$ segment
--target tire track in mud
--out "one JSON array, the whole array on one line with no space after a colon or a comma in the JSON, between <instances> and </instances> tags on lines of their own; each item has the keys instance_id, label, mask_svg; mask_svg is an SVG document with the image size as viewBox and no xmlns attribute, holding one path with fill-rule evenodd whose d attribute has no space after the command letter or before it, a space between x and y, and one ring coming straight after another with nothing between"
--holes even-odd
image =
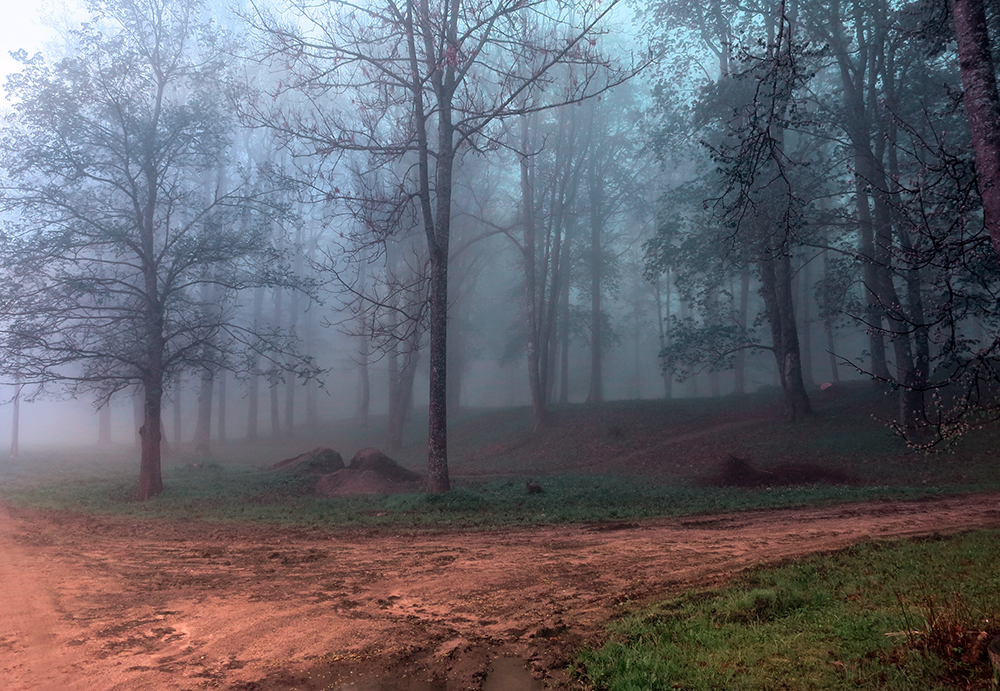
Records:
<instances>
[{"instance_id":1,"label":"tire track in mud","mask_svg":"<svg viewBox=\"0 0 1000 691\"><path fill-rule=\"evenodd\" d=\"M397 534L154 521L132 521L0 507L0 632L13 632L0 639L0 687L7 689L156 690L321 688L352 671L376 676L447 677L459 687L475 686L492 656L505 652L531 658L539 672L549 671L585 641L599 635L604 622L630 604L691 586L717 584L748 567L841 548L868 539L886 539L1000 526L1000 494L978 494L913 501L889 501L643 521L638 523L559 526L487 532Z\"/></svg>"}]
</instances>

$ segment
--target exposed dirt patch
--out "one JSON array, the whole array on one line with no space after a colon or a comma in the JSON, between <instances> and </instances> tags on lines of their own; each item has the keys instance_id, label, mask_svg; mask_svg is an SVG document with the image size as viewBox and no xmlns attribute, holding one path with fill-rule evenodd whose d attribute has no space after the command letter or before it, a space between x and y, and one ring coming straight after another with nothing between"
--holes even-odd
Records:
<instances>
[{"instance_id":1,"label":"exposed dirt patch","mask_svg":"<svg viewBox=\"0 0 1000 691\"><path fill-rule=\"evenodd\" d=\"M251 690L333 688L362 674L371 679L449 679L449 689L477 688L490 659L501 653L526 656L540 675L556 678L579 645L599 635L603 622L634 603L691 585L716 584L749 566L842 547L867 539L948 533L976 527L1000 527L1000 494L984 494L909 502L894 501L692 518L473 533L395 535L151 521L139 522L0 507L0 675L4 689L178 690L212 688Z\"/></svg>"},{"instance_id":2,"label":"exposed dirt patch","mask_svg":"<svg viewBox=\"0 0 1000 691\"><path fill-rule=\"evenodd\" d=\"M809 463L781 463L765 471L757 468L744 459L731 456L722 464L718 475L710 480L710 484L721 487L741 487L746 488L818 484L850 484L853 480L849 475L841 471Z\"/></svg>"}]
</instances>

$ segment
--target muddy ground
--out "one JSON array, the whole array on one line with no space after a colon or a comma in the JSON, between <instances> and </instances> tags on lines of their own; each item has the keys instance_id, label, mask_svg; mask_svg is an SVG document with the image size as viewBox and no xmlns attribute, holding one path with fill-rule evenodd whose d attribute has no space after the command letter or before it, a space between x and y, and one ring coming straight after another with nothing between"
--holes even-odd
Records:
<instances>
[{"instance_id":1,"label":"muddy ground","mask_svg":"<svg viewBox=\"0 0 1000 691\"><path fill-rule=\"evenodd\" d=\"M564 680L575 649L599 639L604 622L635 603L689 586L715 584L752 565L843 547L863 540L954 532L977 527L1000 527L1000 494L980 494L910 502L893 501L676 519L482 532L399 535L173 522L119 520L0 506L0 687L8 691L33 690L332 689L427 688L478 689L493 658L514 655L528 659L535 674L551 685Z\"/></svg>"}]
</instances>

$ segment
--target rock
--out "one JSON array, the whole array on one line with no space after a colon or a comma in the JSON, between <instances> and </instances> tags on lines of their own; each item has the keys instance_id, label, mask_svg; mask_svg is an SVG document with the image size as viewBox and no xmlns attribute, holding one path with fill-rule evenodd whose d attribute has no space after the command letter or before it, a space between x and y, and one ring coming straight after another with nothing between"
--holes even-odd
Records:
<instances>
[{"instance_id":1,"label":"rock","mask_svg":"<svg viewBox=\"0 0 1000 691\"><path fill-rule=\"evenodd\" d=\"M284 460L274 464L272 468L302 475L323 475L337 472L345 467L342 456L337 452L331 449L323 447L319 447L313 450L295 457Z\"/></svg>"},{"instance_id":2,"label":"rock","mask_svg":"<svg viewBox=\"0 0 1000 691\"><path fill-rule=\"evenodd\" d=\"M444 659L451 658L457 653L466 651L470 646L469 641L463 638L457 638L445 642L440 646L434 654L434 658Z\"/></svg>"},{"instance_id":3,"label":"rock","mask_svg":"<svg viewBox=\"0 0 1000 691\"><path fill-rule=\"evenodd\" d=\"M376 448L366 448L358 451L347 466L349 470L366 471L373 471L381 477L394 482L406 483L420 481L420 475L401 466Z\"/></svg>"}]
</instances>

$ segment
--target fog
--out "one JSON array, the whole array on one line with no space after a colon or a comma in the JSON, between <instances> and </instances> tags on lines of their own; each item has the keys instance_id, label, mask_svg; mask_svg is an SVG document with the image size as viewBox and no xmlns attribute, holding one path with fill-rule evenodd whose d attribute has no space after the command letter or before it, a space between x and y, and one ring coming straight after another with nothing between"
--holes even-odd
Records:
<instances>
[{"instance_id":1,"label":"fog","mask_svg":"<svg viewBox=\"0 0 1000 691\"><path fill-rule=\"evenodd\" d=\"M12 447L15 391L19 393L18 447L112 443L141 447L140 495L159 492L159 440L189 450L214 442L305 437L333 420L384 420L387 449L420 442L401 432L417 411L426 416L430 490L448 489L445 447L449 412L530 405L537 428L560 406L623 399L722 397L774 389L792 420L811 414L809 396L849 379L880 381L899 396L899 428L943 430L966 409L936 408L929 394L948 382L968 388L992 375L998 345L997 266L976 194L967 119L952 103L961 84L952 44L922 5L888 11L884 34L869 33L862 10L844 14L837 32L817 4L795 14L733 6L717 18L674 3L445 3L429 17L380 14L379 5L275 3L230 11L218 3L117 1L16 16L4 47L27 50L11 64L2 154L5 286L0 339L5 387L0 444ZM110 428L100 423L100 404L110 409Z\"/></svg>"}]
</instances>

